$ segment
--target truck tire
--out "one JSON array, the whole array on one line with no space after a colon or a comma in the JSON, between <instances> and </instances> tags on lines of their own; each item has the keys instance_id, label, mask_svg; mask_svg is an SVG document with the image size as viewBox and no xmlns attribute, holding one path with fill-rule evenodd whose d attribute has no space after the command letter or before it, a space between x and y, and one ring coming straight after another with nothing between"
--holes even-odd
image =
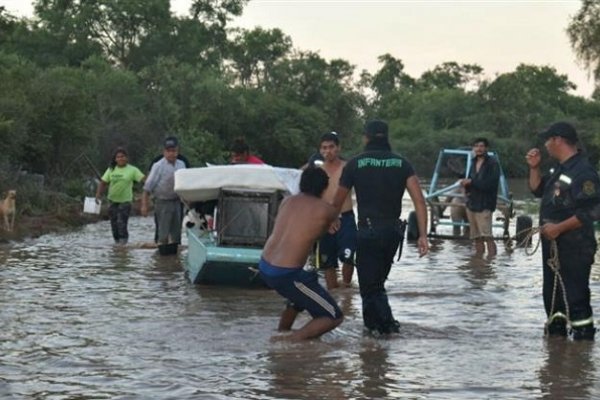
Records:
<instances>
[{"instance_id":1,"label":"truck tire","mask_svg":"<svg viewBox=\"0 0 600 400\"><path fill-rule=\"evenodd\" d=\"M409 214L408 219L406 236L407 240L414 241L418 240L419 234L417 217L415 211L411 211Z\"/></svg>"},{"instance_id":2,"label":"truck tire","mask_svg":"<svg viewBox=\"0 0 600 400\"><path fill-rule=\"evenodd\" d=\"M528 235L529 231L533 226L531 217L522 215L517 217L516 222L516 228L515 237L517 246L527 246L531 245L532 240L531 235L525 244L525 240Z\"/></svg>"}]
</instances>

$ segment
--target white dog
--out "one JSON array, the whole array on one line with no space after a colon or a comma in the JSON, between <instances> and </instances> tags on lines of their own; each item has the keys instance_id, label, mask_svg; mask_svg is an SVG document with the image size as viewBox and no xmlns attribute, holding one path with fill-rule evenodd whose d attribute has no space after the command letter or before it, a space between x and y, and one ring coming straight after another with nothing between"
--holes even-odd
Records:
<instances>
[{"instance_id":1,"label":"white dog","mask_svg":"<svg viewBox=\"0 0 600 400\"><path fill-rule=\"evenodd\" d=\"M4 229L10 232L13 230L14 226L16 211L16 190L9 190L6 197L0 204L0 213L4 219Z\"/></svg>"},{"instance_id":2,"label":"white dog","mask_svg":"<svg viewBox=\"0 0 600 400\"><path fill-rule=\"evenodd\" d=\"M201 216L193 209L188 209L184 217L182 223L182 227L184 231L187 228L193 229L191 228L201 229L205 226L205 222Z\"/></svg>"}]
</instances>

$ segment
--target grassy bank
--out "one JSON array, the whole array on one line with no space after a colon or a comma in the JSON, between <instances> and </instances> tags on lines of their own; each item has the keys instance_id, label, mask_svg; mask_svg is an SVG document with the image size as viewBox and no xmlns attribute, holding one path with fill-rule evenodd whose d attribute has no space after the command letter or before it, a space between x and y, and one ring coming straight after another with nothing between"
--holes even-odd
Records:
<instances>
[{"instance_id":1,"label":"grassy bank","mask_svg":"<svg viewBox=\"0 0 600 400\"><path fill-rule=\"evenodd\" d=\"M69 207L63 207L54 211L49 211L37 212L33 215L23 212L19 208L17 203L17 214L13 231L9 232L4 229L4 221L2 221L2 228L0 231L0 243L5 243L13 241L20 241L38 237L48 233L65 232L92 222L98 221L100 217L83 213L80 205Z\"/></svg>"}]
</instances>

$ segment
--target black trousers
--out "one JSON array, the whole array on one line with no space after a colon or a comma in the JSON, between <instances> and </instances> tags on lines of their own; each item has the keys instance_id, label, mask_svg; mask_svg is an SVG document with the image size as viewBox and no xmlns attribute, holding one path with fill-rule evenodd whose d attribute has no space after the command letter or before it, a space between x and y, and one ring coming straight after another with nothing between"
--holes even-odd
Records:
<instances>
[{"instance_id":1,"label":"black trousers","mask_svg":"<svg viewBox=\"0 0 600 400\"><path fill-rule=\"evenodd\" d=\"M390 221L390 222L374 226L359 223L356 261L356 265L362 303L363 319L365 327L371 330L377 330L382 333L389 333L395 322L385 288L385 282L388 277L392 263L402 237L400 221Z\"/></svg>"},{"instance_id":2,"label":"black trousers","mask_svg":"<svg viewBox=\"0 0 600 400\"><path fill-rule=\"evenodd\" d=\"M583 320L592 317L592 310L590 302L590 294L589 283L591 267L593 263L597 245L593 232L585 233L582 228L563 234L557 238L557 245L560 264L559 272L564 282L565 286L571 321ZM566 314L566 309L560 284L558 284L555 301L554 310L551 309L555 274L548 265L551 248L551 242L542 238L543 266L543 290L544 304L547 316L558 311Z\"/></svg>"}]
</instances>

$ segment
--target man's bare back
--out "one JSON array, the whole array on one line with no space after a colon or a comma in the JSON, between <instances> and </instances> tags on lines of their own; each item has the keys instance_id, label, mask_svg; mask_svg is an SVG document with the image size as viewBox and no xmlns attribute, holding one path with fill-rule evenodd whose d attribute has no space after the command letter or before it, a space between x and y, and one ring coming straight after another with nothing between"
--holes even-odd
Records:
<instances>
[{"instance_id":1,"label":"man's bare back","mask_svg":"<svg viewBox=\"0 0 600 400\"><path fill-rule=\"evenodd\" d=\"M337 216L336 210L332 205L320 198L301 193L287 198L281 204L272 233L267 241L263 250L263 258L271 264L284 268L296 268L304 266L308 256L316 240L326 231Z\"/></svg>"}]
</instances>

